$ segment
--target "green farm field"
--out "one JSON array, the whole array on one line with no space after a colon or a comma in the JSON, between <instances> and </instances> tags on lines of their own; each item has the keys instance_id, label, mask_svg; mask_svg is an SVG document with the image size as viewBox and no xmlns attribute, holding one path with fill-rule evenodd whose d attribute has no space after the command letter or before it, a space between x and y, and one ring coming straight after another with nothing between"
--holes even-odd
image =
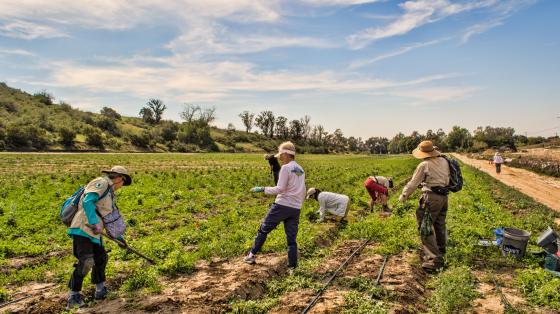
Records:
<instances>
[{"instance_id":1,"label":"green farm field","mask_svg":"<svg viewBox=\"0 0 560 314\"><path fill-rule=\"evenodd\" d=\"M306 185L349 195L352 202L348 225L331 222L319 224L310 219L317 206L316 202L306 201L301 214L298 241L301 263L295 273L289 275L286 269L286 245L282 227L271 233L255 266L242 264L241 258L248 250L273 198L248 192L252 186L270 186L273 180L261 154L0 154L0 302L6 302L27 294L33 297L0 309L10 312L61 312L65 305L66 287L74 261L71 250L72 243L58 217L61 202L78 188L114 165L124 165L131 171L134 184L117 191L117 203L128 223L127 240L129 245L156 259L156 265L150 265L109 242L108 284L111 291L109 300L98 303L91 301L92 288L85 291L90 301L88 311L107 312L268 313L300 313L343 260L366 239L370 240L362 253L353 260L315 306L313 312L382 313L391 311L448 313L465 312L530 312L553 313L560 310L560 280L541 270L539 259L529 255L520 261L502 257L497 248L476 246L480 238L492 239L494 228L505 226L521 228L532 232L529 251L538 249L535 245L536 236L548 226L553 226L556 213L476 170L463 166L465 185L463 191L451 195L448 216L449 237L445 270L433 276L421 273L418 256L419 242L414 215L417 193L405 204L397 205L398 192L410 177L418 161L408 156L375 157L362 155L301 155L296 160L306 169ZM369 197L362 183L368 175L394 176L395 186L390 202L395 214L387 218L366 209ZM389 256L386 270L379 286L374 283L384 256Z\"/></svg>"}]
</instances>

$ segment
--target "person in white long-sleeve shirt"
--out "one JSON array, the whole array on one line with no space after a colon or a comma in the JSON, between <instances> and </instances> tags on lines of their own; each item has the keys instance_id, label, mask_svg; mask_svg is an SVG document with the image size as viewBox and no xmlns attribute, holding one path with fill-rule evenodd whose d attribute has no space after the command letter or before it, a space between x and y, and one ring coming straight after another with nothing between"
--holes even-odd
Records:
<instances>
[{"instance_id":1,"label":"person in white long-sleeve shirt","mask_svg":"<svg viewBox=\"0 0 560 314\"><path fill-rule=\"evenodd\" d=\"M334 215L343 219L347 217L349 206L349 197L346 195L329 192L324 192L318 189L314 188L310 188L307 193L307 198L311 198L317 200L319 204L319 208L318 212L320 216L317 222L323 222L327 213Z\"/></svg>"},{"instance_id":2,"label":"person in white long-sleeve shirt","mask_svg":"<svg viewBox=\"0 0 560 314\"><path fill-rule=\"evenodd\" d=\"M253 192L263 192L267 195L276 195L275 203L271 206L266 217L260 226L251 250L244 260L247 264L255 264L256 260L255 255L259 252L266 240L268 234L278 226L283 221L288 247L288 267L293 268L297 267L297 242L296 242L299 224L300 211L306 196L305 177L305 173L302 167L295 162L295 145L290 142L285 142L280 145L278 154L276 155L283 165L280 170L278 182L275 187L255 187L250 190Z\"/></svg>"},{"instance_id":3,"label":"person in white long-sleeve shirt","mask_svg":"<svg viewBox=\"0 0 560 314\"><path fill-rule=\"evenodd\" d=\"M501 166L504 162L504 160L500 152L496 152L493 158L493 162L495 165L496 169L496 173L499 174L501 173Z\"/></svg>"}]
</instances>

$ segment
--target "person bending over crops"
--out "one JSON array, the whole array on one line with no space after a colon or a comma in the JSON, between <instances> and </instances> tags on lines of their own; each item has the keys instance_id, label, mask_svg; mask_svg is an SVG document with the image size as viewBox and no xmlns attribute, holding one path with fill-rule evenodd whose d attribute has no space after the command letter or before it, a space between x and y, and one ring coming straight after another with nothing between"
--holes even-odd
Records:
<instances>
[{"instance_id":1,"label":"person bending over crops","mask_svg":"<svg viewBox=\"0 0 560 314\"><path fill-rule=\"evenodd\" d=\"M448 208L448 191L450 168L447 160L441 156L441 154L431 141L422 141L412 153L415 158L424 160L417 167L412 178L404 188L399 198L399 202L403 202L420 186L423 193L420 198L419 206L416 212L417 225L421 235L423 250L425 254L422 266L426 271L431 272L443 267L446 248L446 216Z\"/></svg>"},{"instance_id":2,"label":"person bending over crops","mask_svg":"<svg viewBox=\"0 0 560 314\"><path fill-rule=\"evenodd\" d=\"M317 221L318 223L323 222L325 218L325 214L328 213L341 218L341 221L345 219L348 213L349 205L349 197L346 195L329 192L324 192L318 189L314 188L310 188L307 192L307 198L311 198L316 200L319 204L319 208L318 212L320 217Z\"/></svg>"},{"instance_id":3,"label":"person bending over crops","mask_svg":"<svg viewBox=\"0 0 560 314\"><path fill-rule=\"evenodd\" d=\"M393 182L392 178L388 178L381 176L369 176L364 183L364 185L371 197L369 204L371 210L373 210L375 204L382 204L382 214L390 214L392 210L388 207L387 203L389 195L389 189L393 187Z\"/></svg>"},{"instance_id":4,"label":"person bending over crops","mask_svg":"<svg viewBox=\"0 0 560 314\"><path fill-rule=\"evenodd\" d=\"M279 177L279 173L281 168L280 164L278 160L278 156L273 155L269 154L265 154L263 158L269 162L270 169L273 176L275 186L276 185L277 185Z\"/></svg>"},{"instance_id":5,"label":"person bending over crops","mask_svg":"<svg viewBox=\"0 0 560 314\"><path fill-rule=\"evenodd\" d=\"M495 165L497 175L501 173L501 166L504 162L504 160L500 152L496 152L493 158L493 162Z\"/></svg>"},{"instance_id":6,"label":"person bending over crops","mask_svg":"<svg viewBox=\"0 0 560 314\"><path fill-rule=\"evenodd\" d=\"M251 250L243 261L249 264L256 264L256 259L255 255L260 251L266 239L268 234L278 226L283 221L288 247L288 267L293 268L297 267L297 244L296 240L298 231L300 212L302 206L306 195L305 178L305 173L302 167L295 162L296 149L294 144L290 142L283 142L278 149L278 157L282 164L279 175L278 184L274 187L255 187L250 190L253 192L263 192L268 195L276 195L276 199L270 208L264 220L261 224Z\"/></svg>"},{"instance_id":7,"label":"person bending over crops","mask_svg":"<svg viewBox=\"0 0 560 314\"><path fill-rule=\"evenodd\" d=\"M80 200L78 208L67 233L73 240L73 254L79 260L74 266L74 270L69 283L70 293L68 300L67 309L86 306L80 293L85 276L91 271L91 282L96 285L94 299L99 300L106 298L108 292L105 286L105 270L108 260L108 256L104 248L101 235L105 227L109 235L119 239L125 246L124 237L124 222L115 203L116 199L114 193L123 186L131 185L132 180L126 168L120 166L116 166L107 171L102 171L107 175L95 179L88 183Z\"/></svg>"}]
</instances>

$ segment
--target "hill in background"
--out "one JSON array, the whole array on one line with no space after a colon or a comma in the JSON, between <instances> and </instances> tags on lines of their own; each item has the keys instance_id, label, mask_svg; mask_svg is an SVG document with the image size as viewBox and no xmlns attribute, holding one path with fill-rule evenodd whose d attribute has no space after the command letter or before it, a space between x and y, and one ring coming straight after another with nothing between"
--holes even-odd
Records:
<instances>
[{"instance_id":1,"label":"hill in background","mask_svg":"<svg viewBox=\"0 0 560 314\"><path fill-rule=\"evenodd\" d=\"M409 153L423 140L431 140L442 151L457 151L478 152L490 149L516 151L518 147L543 147L559 144L559 137L529 137L516 134L512 127L479 127L472 131L456 125L447 133L443 130L427 130L424 135L414 130L409 136L399 132L391 139L380 137L360 138L344 136L342 130L338 129L331 133L327 132L323 126L310 124L311 118L307 115L299 119L292 120L267 110L256 114L246 111L238 114L244 126L244 131L239 131L231 124L224 130L212 126L215 116L215 108L204 108L194 105L186 105L181 115L183 122L164 120L160 117L167 108L161 100L151 98L140 111L139 117L123 117L114 108L105 107L98 113L81 111L64 102L54 103L52 95L44 91L32 95L0 82L0 150L17 151L111 151L134 152L253 152L274 151L279 143L286 140L294 141L298 146L298 151L305 153L360 153L389 154ZM258 133L251 130L258 129Z\"/></svg>"}]
</instances>

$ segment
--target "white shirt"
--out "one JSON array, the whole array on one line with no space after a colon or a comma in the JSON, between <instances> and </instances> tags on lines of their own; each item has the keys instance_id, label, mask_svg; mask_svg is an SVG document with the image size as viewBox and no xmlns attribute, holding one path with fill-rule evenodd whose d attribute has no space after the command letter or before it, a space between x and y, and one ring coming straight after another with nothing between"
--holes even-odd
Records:
<instances>
[{"instance_id":1,"label":"white shirt","mask_svg":"<svg viewBox=\"0 0 560 314\"><path fill-rule=\"evenodd\" d=\"M349 201L349 197L342 194L338 194L330 192L321 192L318 196L317 200L318 200L320 208L319 207L320 219L323 220L325 215L325 210L332 214L343 217L345 215L346 211Z\"/></svg>"},{"instance_id":2,"label":"white shirt","mask_svg":"<svg viewBox=\"0 0 560 314\"><path fill-rule=\"evenodd\" d=\"M493 159L494 163L496 164L500 164L504 163L503 157L500 155L495 155Z\"/></svg>"},{"instance_id":3,"label":"white shirt","mask_svg":"<svg viewBox=\"0 0 560 314\"><path fill-rule=\"evenodd\" d=\"M380 185L381 185L387 188L390 188L390 184L388 179L382 176L372 176L368 177L370 178L374 181Z\"/></svg>"},{"instance_id":4,"label":"white shirt","mask_svg":"<svg viewBox=\"0 0 560 314\"><path fill-rule=\"evenodd\" d=\"M279 175L278 183L276 187L265 187L265 194L270 195L277 195L275 203L281 205L294 208L301 209L306 196L305 175L303 168L294 161L292 161L287 164L282 166Z\"/></svg>"}]
</instances>

